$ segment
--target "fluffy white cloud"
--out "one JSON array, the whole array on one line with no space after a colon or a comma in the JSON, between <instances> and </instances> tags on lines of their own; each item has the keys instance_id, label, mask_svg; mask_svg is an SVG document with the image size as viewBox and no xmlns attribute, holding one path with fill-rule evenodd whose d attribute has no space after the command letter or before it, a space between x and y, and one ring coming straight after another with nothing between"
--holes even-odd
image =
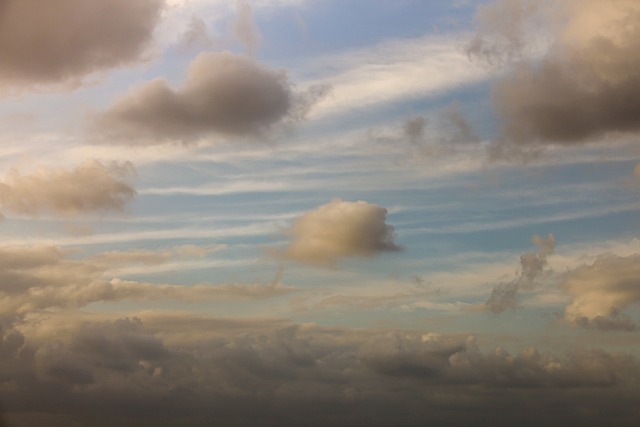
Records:
<instances>
[{"instance_id":1,"label":"fluffy white cloud","mask_svg":"<svg viewBox=\"0 0 640 427\"><path fill-rule=\"evenodd\" d=\"M624 257L613 255L600 255L593 264L580 267L567 273L563 283L565 290L571 295L572 300L565 310L565 319L583 326L607 329L634 330L636 326L629 317L621 311L631 305L640 303L640 255L635 255Z\"/></svg>"},{"instance_id":2,"label":"fluffy white cloud","mask_svg":"<svg viewBox=\"0 0 640 427\"><path fill-rule=\"evenodd\" d=\"M33 216L46 213L61 216L70 216L82 213L110 211L122 211L133 198L137 194L128 181L134 170L130 163L119 163L113 162L105 164L95 160L88 160L71 170L41 167L29 175L22 175L16 170L11 171L0 184L0 206L4 211Z\"/></svg>"},{"instance_id":3,"label":"fluffy white cloud","mask_svg":"<svg viewBox=\"0 0 640 427\"><path fill-rule=\"evenodd\" d=\"M386 223L387 210L382 207L362 201L352 202L337 199L304 214L295 220L289 231L292 240L282 254L287 258L305 263L328 266L334 265L341 259L347 257L370 257L383 252L396 251L401 249L394 241L394 228Z\"/></svg>"}]
</instances>

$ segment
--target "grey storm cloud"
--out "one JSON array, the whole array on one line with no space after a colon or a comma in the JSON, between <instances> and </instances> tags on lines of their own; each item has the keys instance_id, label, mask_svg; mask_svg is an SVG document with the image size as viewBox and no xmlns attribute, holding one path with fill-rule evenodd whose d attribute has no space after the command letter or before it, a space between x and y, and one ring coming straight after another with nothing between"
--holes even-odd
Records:
<instances>
[{"instance_id":1,"label":"grey storm cloud","mask_svg":"<svg viewBox=\"0 0 640 427\"><path fill-rule=\"evenodd\" d=\"M15 86L49 84L78 85L86 75L97 71L138 61L150 42L163 5L164 0L102 0L98 1L72 0L43 1L37 0L1 0L0 6L0 89Z\"/></svg>"},{"instance_id":2,"label":"grey storm cloud","mask_svg":"<svg viewBox=\"0 0 640 427\"><path fill-rule=\"evenodd\" d=\"M304 263L323 266L333 266L341 259L349 257L369 257L385 252L399 251L400 247L394 242L394 228L386 223L387 210L380 206L362 201L352 202L336 199L298 217L288 231L291 237L291 241L281 254L286 258Z\"/></svg>"},{"instance_id":3,"label":"grey storm cloud","mask_svg":"<svg viewBox=\"0 0 640 427\"><path fill-rule=\"evenodd\" d=\"M171 87L167 81L159 78L151 81L126 94L107 110L97 115L94 124L97 135L125 138L126 142L135 139L145 140L150 144L169 140L190 141L209 134L244 135L260 135L290 114L298 107L285 71L268 69L250 57L224 52L222 53L202 53L190 64L185 84L178 88Z\"/></svg>"},{"instance_id":4,"label":"grey storm cloud","mask_svg":"<svg viewBox=\"0 0 640 427\"><path fill-rule=\"evenodd\" d=\"M605 330L635 330L637 327L630 317L621 311L630 306L640 304L640 255L636 254L626 257L622 257L614 255L600 255L593 264L579 267L567 273L562 283L565 291L572 297L572 301L565 309L565 319L580 326Z\"/></svg>"},{"instance_id":5,"label":"grey storm cloud","mask_svg":"<svg viewBox=\"0 0 640 427\"><path fill-rule=\"evenodd\" d=\"M71 170L56 168L40 168L28 175L23 175L13 169L0 184L0 210L22 215L37 216L41 214L51 214L57 216L72 216L84 213L112 211L122 211L135 196L136 192L129 182L135 171L130 163L103 163L97 160L88 160Z\"/></svg>"},{"instance_id":6,"label":"grey storm cloud","mask_svg":"<svg viewBox=\"0 0 640 427\"><path fill-rule=\"evenodd\" d=\"M509 146L526 146L552 144L569 145L589 142L608 133L640 131L640 3L634 0L563 0L558 2L522 0L500 0L480 9L477 17L480 22L479 34L468 47L468 54L486 59L506 59L508 70L494 85L494 103L502 123L503 135L495 153L507 153ZM531 49L534 59L511 61L529 44L535 44L535 28L544 28L552 34L548 50L540 57Z\"/></svg>"},{"instance_id":7,"label":"grey storm cloud","mask_svg":"<svg viewBox=\"0 0 640 427\"><path fill-rule=\"evenodd\" d=\"M324 425L365 426L476 425L481 418L483 425L505 426L517 424L532 425L631 425L638 414L637 406L628 404L637 397L639 364L635 356L598 350L574 350L563 355L531 348L512 355L502 347L486 352L480 350L473 336L397 330L389 331L321 327L258 319L235 320L157 313L103 320L47 313L46 329L38 316L0 330L0 381L12 384L0 390L7 421L15 427L30 424L57 426L77 424L101 426L210 425L214 422L237 426Z\"/></svg>"},{"instance_id":8,"label":"grey storm cloud","mask_svg":"<svg viewBox=\"0 0 640 427\"><path fill-rule=\"evenodd\" d=\"M502 282L494 287L490 296L485 305L485 309L496 314L508 310L517 308L519 304L518 297L520 289L531 289L539 278L549 272L546 268L548 267L547 257L554 253L556 242L554 234L549 234L546 238L536 235L532 236L532 243L538 248L538 252L529 252L520 256L520 269L515 279L508 282Z\"/></svg>"}]
</instances>

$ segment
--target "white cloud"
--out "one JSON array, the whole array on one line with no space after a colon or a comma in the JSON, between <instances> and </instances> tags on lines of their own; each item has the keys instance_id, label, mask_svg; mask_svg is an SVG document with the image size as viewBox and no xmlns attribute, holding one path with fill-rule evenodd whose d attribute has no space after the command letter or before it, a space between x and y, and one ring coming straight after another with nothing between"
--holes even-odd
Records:
<instances>
[{"instance_id":1,"label":"white cloud","mask_svg":"<svg viewBox=\"0 0 640 427\"><path fill-rule=\"evenodd\" d=\"M488 77L487 69L469 63L456 37L426 36L416 39L387 41L370 48L346 52L313 60L301 68L302 72L311 74L309 82L331 84L332 90L329 95L314 106L309 115L311 119L343 114L353 111L376 107L387 104L432 96L454 88L480 81Z\"/></svg>"},{"instance_id":2,"label":"white cloud","mask_svg":"<svg viewBox=\"0 0 640 427\"><path fill-rule=\"evenodd\" d=\"M287 258L305 263L320 265L334 265L341 259L347 257L370 257L384 252L401 250L399 246L394 242L393 227L386 223L387 210L379 206L362 201L350 202L337 199L304 214L295 220L289 231L292 239L287 248L282 251L281 255Z\"/></svg>"}]
</instances>

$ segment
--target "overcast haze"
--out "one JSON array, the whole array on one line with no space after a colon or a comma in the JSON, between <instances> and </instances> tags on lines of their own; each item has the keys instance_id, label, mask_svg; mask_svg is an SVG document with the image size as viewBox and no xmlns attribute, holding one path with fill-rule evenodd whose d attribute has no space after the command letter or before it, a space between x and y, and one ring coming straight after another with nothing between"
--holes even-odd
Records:
<instances>
[{"instance_id":1,"label":"overcast haze","mask_svg":"<svg viewBox=\"0 0 640 427\"><path fill-rule=\"evenodd\" d=\"M632 426L640 417L640 3L635 0L345 0L0 0L0 427L125 426Z\"/></svg>"}]
</instances>

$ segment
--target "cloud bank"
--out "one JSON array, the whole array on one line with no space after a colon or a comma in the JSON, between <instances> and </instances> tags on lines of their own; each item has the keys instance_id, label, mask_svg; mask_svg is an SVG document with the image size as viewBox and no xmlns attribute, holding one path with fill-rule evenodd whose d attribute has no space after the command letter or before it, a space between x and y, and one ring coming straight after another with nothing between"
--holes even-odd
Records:
<instances>
[{"instance_id":1,"label":"cloud bank","mask_svg":"<svg viewBox=\"0 0 640 427\"><path fill-rule=\"evenodd\" d=\"M48 168L41 168L28 175L22 175L13 169L0 184L0 206L2 210L21 215L36 216L43 214L50 214L56 216L72 216L90 212L122 211L135 196L136 192L128 180L135 171L130 163L121 163L113 162L105 164L97 160L88 160L71 170Z\"/></svg>"},{"instance_id":2,"label":"cloud bank","mask_svg":"<svg viewBox=\"0 0 640 427\"><path fill-rule=\"evenodd\" d=\"M304 214L295 220L289 231L292 240L283 252L284 257L304 263L325 266L335 265L339 260L349 257L369 257L385 252L397 251L401 249L394 241L394 228L386 223L387 210L382 207L362 201L352 202L336 199L330 202Z\"/></svg>"},{"instance_id":3,"label":"cloud bank","mask_svg":"<svg viewBox=\"0 0 640 427\"><path fill-rule=\"evenodd\" d=\"M109 319L49 315L3 329L0 342L0 382L12 377L11 386L0 388L0 397L11 425L63 425L71 419L89 425L184 425L205 426L217 422L239 426L312 425L372 426L461 425L486 424L504 426L523 423L559 426L572 422L587 426L632 424L639 411L631 403L637 394L638 362L633 356L599 350L578 350L561 355L530 348L514 355L501 347L489 352L480 351L473 336L396 330L388 331L329 328L260 319L238 321L177 314L149 314Z\"/></svg>"},{"instance_id":4,"label":"cloud bank","mask_svg":"<svg viewBox=\"0 0 640 427\"><path fill-rule=\"evenodd\" d=\"M48 84L78 85L86 75L98 71L131 63L139 59L150 42L163 5L164 0L104 0L93 2L74 0L41 1L37 0L3 0L0 5L0 90L13 86L26 86Z\"/></svg>"}]
</instances>

